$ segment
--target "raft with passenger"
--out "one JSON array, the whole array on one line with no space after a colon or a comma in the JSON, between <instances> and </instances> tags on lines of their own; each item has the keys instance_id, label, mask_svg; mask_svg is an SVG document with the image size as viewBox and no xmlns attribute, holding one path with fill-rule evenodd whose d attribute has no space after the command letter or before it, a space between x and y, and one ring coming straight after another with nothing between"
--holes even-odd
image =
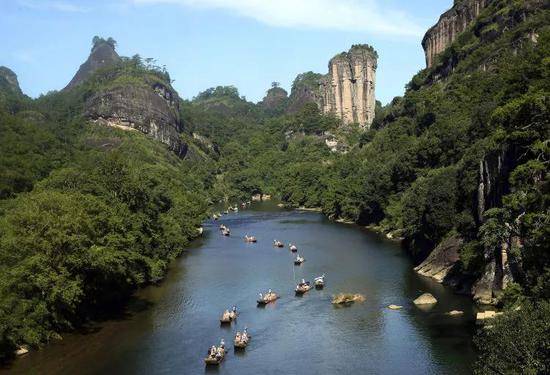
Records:
<instances>
[{"instance_id":1,"label":"raft with passenger","mask_svg":"<svg viewBox=\"0 0 550 375\"><path fill-rule=\"evenodd\" d=\"M273 242L273 246L276 247L280 248L284 247L284 245L281 241L275 240Z\"/></svg>"},{"instance_id":2,"label":"raft with passenger","mask_svg":"<svg viewBox=\"0 0 550 375\"><path fill-rule=\"evenodd\" d=\"M235 349L245 349L247 346L251 338L247 331L246 327L243 332L237 332L234 339L234 345Z\"/></svg>"},{"instance_id":3,"label":"raft with passenger","mask_svg":"<svg viewBox=\"0 0 550 375\"><path fill-rule=\"evenodd\" d=\"M289 248L291 252L297 252L297 250L298 250L296 245L292 244L289 244Z\"/></svg>"},{"instance_id":4,"label":"raft with passenger","mask_svg":"<svg viewBox=\"0 0 550 375\"><path fill-rule=\"evenodd\" d=\"M219 346L217 348L214 344L208 351L207 357L204 358L204 361L207 366L210 365L218 365L222 362L225 357L225 353L226 353L224 340L222 339Z\"/></svg>"},{"instance_id":5,"label":"raft with passenger","mask_svg":"<svg viewBox=\"0 0 550 375\"><path fill-rule=\"evenodd\" d=\"M270 290L265 294L259 293L259 298L257 301L258 305L266 305L277 300L279 297L278 295Z\"/></svg>"},{"instance_id":6,"label":"raft with passenger","mask_svg":"<svg viewBox=\"0 0 550 375\"><path fill-rule=\"evenodd\" d=\"M301 265L305 260L305 258L299 255L297 255L297 256L294 260L294 264L297 265Z\"/></svg>"},{"instance_id":7,"label":"raft with passenger","mask_svg":"<svg viewBox=\"0 0 550 375\"><path fill-rule=\"evenodd\" d=\"M324 275L315 278L314 280L314 284L317 289L321 289L324 288L325 282L325 274L322 274Z\"/></svg>"},{"instance_id":8,"label":"raft with passenger","mask_svg":"<svg viewBox=\"0 0 550 375\"><path fill-rule=\"evenodd\" d=\"M255 243L257 242L257 238L255 236L251 236L245 235L244 240L246 241L244 242L251 243Z\"/></svg>"},{"instance_id":9,"label":"raft with passenger","mask_svg":"<svg viewBox=\"0 0 550 375\"><path fill-rule=\"evenodd\" d=\"M302 281L296 286L295 291L296 295L302 295L309 291L312 287L309 281L305 281L303 278Z\"/></svg>"},{"instance_id":10,"label":"raft with passenger","mask_svg":"<svg viewBox=\"0 0 550 375\"><path fill-rule=\"evenodd\" d=\"M229 324L234 321L237 317L238 313L236 308L234 305L233 308L232 307L231 311L227 310L224 311L220 319L221 324Z\"/></svg>"}]
</instances>

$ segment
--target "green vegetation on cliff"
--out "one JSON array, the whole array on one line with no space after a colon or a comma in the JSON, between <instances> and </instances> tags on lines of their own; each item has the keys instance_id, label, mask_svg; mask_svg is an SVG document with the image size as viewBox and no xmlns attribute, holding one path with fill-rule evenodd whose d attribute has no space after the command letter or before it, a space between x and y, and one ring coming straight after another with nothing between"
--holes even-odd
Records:
<instances>
[{"instance_id":1,"label":"green vegetation on cliff","mask_svg":"<svg viewBox=\"0 0 550 375\"><path fill-rule=\"evenodd\" d=\"M548 176L550 157L549 95L550 91L550 11L541 1L493 1L460 37L440 56L432 67L418 73L407 86L406 94L378 111L373 129L358 135L308 107L287 115L246 120L243 128L234 117L229 124L222 115L210 114L212 121L227 132L223 139L211 134L220 144L218 184L225 186L219 193L234 196L263 192L279 195L288 205L321 207L327 216L373 225L404 239L416 261L421 262L446 236L457 235L465 241L453 271L464 276L460 281L481 300L499 304L508 310L521 303L538 314L517 314L496 323L500 328L515 319L521 321L517 330L509 330L510 342L525 333L531 318L537 316L538 322L549 319L546 303L550 286L550 254L548 250L550 227ZM504 361L479 366L479 372L490 372L491 367L518 374L512 345L504 347L498 357L491 354L498 346L499 334L487 334L479 343L483 361ZM523 372L547 373L547 342L522 343L520 350L529 351L541 346L532 354L536 359L526 359ZM351 145L347 154L330 153L325 144L327 129L341 142ZM297 84L316 82L317 77L307 73L297 79ZM508 262L501 257L504 248Z\"/></svg>"},{"instance_id":2,"label":"green vegetation on cliff","mask_svg":"<svg viewBox=\"0 0 550 375\"><path fill-rule=\"evenodd\" d=\"M26 101L24 111L8 111L0 109L0 265L0 360L10 356L19 344L37 346L111 309L122 305L129 294L141 285L162 279L169 261L181 253L191 239L195 237L206 212L208 199L202 178L193 162L182 160L160 143L137 132L130 132L91 124L78 115L83 107L80 94L102 88L104 76L96 76L72 91L51 94L34 101ZM129 77L158 76L159 72L131 59L116 67L115 71ZM15 104L19 99L12 95L11 99Z\"/></svg>"}]
</instances>

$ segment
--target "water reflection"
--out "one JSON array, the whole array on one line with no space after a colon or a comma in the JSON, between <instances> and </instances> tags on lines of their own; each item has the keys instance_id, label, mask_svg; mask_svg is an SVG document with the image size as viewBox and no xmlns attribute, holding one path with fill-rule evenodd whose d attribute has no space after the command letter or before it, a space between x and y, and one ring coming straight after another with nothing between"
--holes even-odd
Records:
<instances>
[{"instance_id":1,"label":"water reflection","mask_svg":"<svg viewBox=\"0 0 550 375\"><path fill-rule=\"evenodd\" d=\"M413 272L409 261L398 245L354 226L331 223L318 213L281 210L271 205L260 204L254 209L224 216L220 221L206 224L204 235L185 256L174 262L166 282L140 291L125 316L118 320L102 323L96 331L83 335L67 335L63 341L17 361L9 373L149 374L180 373L268 374L287 373L311 374L344 373L398 373L417 374L468 373L473 356L471 344L473 310L469 299L452 294L442 286ZM205 367L202 361L208 347L219 342L223 337L230 349L220 369ZM300 279L312 280L323 273L327 275L325 289L312 289L301 297L295 297L294 288ZM331 304L332 295L341 292L362 293L367 300L347 307L336 307ZM249 345L243 352L234 352L232 343L235 332L247 326L253 336ZM276 237L286 244L295 242L306 261L300 268L293 265L294 254L286 248L274 248L271 243ZM426 312L410 303L423 292L431 292L440 301ZM224 309L236 304L240 313L235 323L220 327L219 318ZM280 294L280 299L265 306L256 305L257 294L270 288ZM222 237L217 229L222 222L231 229L232 237ZM244 233L256 236L259 243L250 244L243 241ZM465 311L463 316L451 317L444 314L453 309ZM388 310L388 304L403 305L402 310Z\"/></svg>"}]
</instances>

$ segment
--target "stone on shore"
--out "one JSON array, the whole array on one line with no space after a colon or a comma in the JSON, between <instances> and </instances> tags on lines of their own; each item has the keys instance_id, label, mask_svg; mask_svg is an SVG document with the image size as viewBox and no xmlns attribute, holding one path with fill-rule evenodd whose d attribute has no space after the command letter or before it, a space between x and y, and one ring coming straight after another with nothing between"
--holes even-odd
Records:
<instances>
[{"instance_id":1,"label":"stone on shore","mask_svg":"<svg viewBox=\"0 0 550 375\"><path fill-rule=\"evenodd\" d=\"M29 351L30 350L26 347L24 346L20 346L15 352L16 355L19 356L27 354Z\"/></svg>"},{"instance_id":2,"label":"stone on shore","mask_svg":"<svg viewBox=\"0 0 550 375\"><path fill-rule=\"evenodd\" d=\"M478 312L476 315L476 323L480 324L484 324L485 320L493 319L498 316L503 314L502 312L498 312L491 310L487 310L489 311Z\"/></svg>"}]
</instances>

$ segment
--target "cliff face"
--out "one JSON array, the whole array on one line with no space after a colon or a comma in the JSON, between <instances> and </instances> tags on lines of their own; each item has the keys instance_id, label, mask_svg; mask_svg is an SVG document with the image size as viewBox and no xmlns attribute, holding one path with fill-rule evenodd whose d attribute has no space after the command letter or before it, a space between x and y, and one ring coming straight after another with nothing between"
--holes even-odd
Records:
<instances>
[{"instance_id":1,"label":"cliff face","mask_svg":"<svg viewBox=\"0 0 550 375\"><path fill-rule=\"evenodd\" d=\"M374 119L376 102L375 97L375 80L378 56L372 47L365 45L354 45L348 52L344 52L331 59L328 66L329 74L322 76L311 72L300 75L296 79L292 89L288 111L295 111L308 102L315 102L324 113L332 113L341 119L346 124L357 123L364 128L369 128Z\"/></svg>"},{"instance_id":2,"label":"cliff face","mask_svg":"<svg viewBox=\"0 0 550 375\"><path fill-rule=\"evenodd\" d=\"M468 26L492 0L455 0L453 7L442 15L436 25L429 29L423 38L422 45L425 52L427 68L432 66L438 54L445 50Z\"/></svg>"},{"instance_id":3,"label":"cliff face","mask_svg":"<svg viewBox=\"0 0 550 375\"><path fill-rule=\"evenodd\" d=\"M88 58L82 65L74 77L64 90L70 90L83 91L84 105L83 115L90 120L97 123L130 131L139 131L165 144L179 156L186 156L187 146L180 138L183 127L180 115L180 98L170 84L169 76L157 67L148 65L137 56L130 59L119 57L114 48L116 42L110 38L106 41L99 38L94 38L94 45Z\"/></svg>"},{"instance_id":4,"label":"cliff face","mask_svg":"<svg viewBox=\"0 0 550 375\"><path fill-rule=\"evenodd\" d=\"M344 123L357 123L361 126L367 128L373 123L375 112L375 79L377 64L377 53L366 45L353 46L347 53L341 53L329 61L329 74L321 81L322 109L324 113L333 113L342 119Z\"/></svg>"},{"instance_id":5,"label":"cliff face","mask_svg":"<svg viewBox=\"0 0 550 375\"><path fill-rule=\"evenodd\" d=\"M298 75L295 79L292 86L287 112L292 113L299 111L305 104L311 102L316 103L321 109L322 101L322 96L320 92L320 84L323 78L323 75L309 71Z\"/></svg>"},{"instance_id":6,"label":"cliff face","mask_svg":"<svg viewBox=\"0 0 550 375\"><path fill-rule=\"evenodd\" d=\"M87 60L82 64L73 78L65 88L65 90L72 88L80 84L90 77L96 71L101 68L113 65L121 61L120 57L115 50L114 44L104 42L100 42L94 46Z\"/></svg>"},{"instance_id":7,"label":"cliff face","mask_svg":"<svg viewBox=\"0 0 550 375\"><path fill-rule=\"evenodd\" d=\"M267 111L273 113L277 113L282 112L287 103L288 95L287 91L279 87L275 86L268 90L266 95L263 100L258 104Z\"/></svg>"},{"instance_id":8,"label":"cliff face","mask_svg":"<svg viewBox=\"0 0 550 375\"><path fill-rule=\"evenodd\" d=\"M180 134L183 130L179 112L179 97L173 89L158 82L147 82L149 86L127 85L110 88L99 92L87 99L85 106L85 116L98 123L127 130L137 130L150 136L164 143L179 156L185 156L187 147L180 139Z\"/></svg>"},{"instance_id":9,"label":"cliff face","mask_svg":"<svg viewBox=\"0 0 550 375\"><path fill-rule=\"evenodd\" d=\"M17 76L12 70L4 66L0 66L0 89L2 90L9 91L14 94L21 95L23 94L20 88Z\"/></svg>"}]
</instances>

